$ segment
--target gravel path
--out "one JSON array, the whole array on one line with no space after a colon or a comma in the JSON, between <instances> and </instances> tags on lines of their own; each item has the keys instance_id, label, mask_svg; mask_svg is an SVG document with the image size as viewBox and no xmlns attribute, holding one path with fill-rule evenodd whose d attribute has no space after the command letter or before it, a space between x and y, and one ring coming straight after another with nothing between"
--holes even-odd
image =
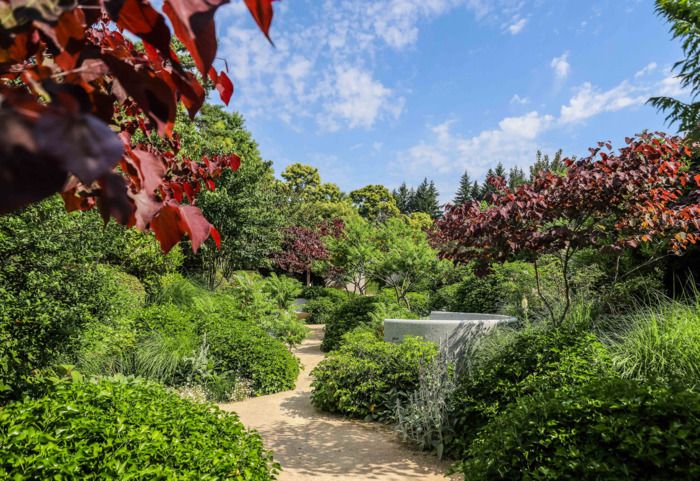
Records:
<instances>
[{"instance_id":1,"label":"gravel path","mask_svg":"<svg viewBox=\"0 0 700 481\"><path fill-rule=\"evenodd\" d=\"M440 462L432 456L415 450L400 442L397 435L389 427L376 423L361 422L319 412L310 403L311 380L309 373L323 358L320 347L324 326L309 326L312 330L311 335L294 353L300 358L304 368L294 390L222 405L222 409L237 412L244 424L259 431L264 439L265 446L273 451L275 458L283 466L280 481L371 480L383 481L412 480L448 480L443 474L449 465Z\"/></svg>"}]
</instances>

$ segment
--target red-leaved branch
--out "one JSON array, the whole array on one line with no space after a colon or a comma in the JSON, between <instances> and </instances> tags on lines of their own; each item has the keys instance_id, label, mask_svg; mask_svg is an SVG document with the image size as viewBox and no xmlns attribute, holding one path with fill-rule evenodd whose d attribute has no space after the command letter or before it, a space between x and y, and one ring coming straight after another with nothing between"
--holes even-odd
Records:
<instances>
[{"instance_id":1,"label":"red-leaved branch","mask_svg":"<svg viewBox=\"0 0 700 481\"><path fill-rule=\"evenodd\" d=\"M211 235L218 244L218 234L195 205L196 196L203 188L214 189L214 181L225 169L238 169L241 160L235 155L190 159L178 157L179 142L172 130L180 101L192 118L205 102L204 78L212 83L225 103L229 103L234 87L226 72L218 72L212 67L217 48L214 20L215 11L229 0L164 0L163 15L146 0L100 0L62 1L0 0L0 189L0 213L11 212L60 191L68 210L98 208L106 222L110 217L125 225L153 231L166 253L187 234L195 251ZM268 38L272 17L272 0L244 0L257 23ZM171 45L172 35L165 16L193 59L201 77L183 67ZM147 136L157 133L168 145L162 148L134 141L139 130ZM142 49L129 39L136 37L142 41Z\"/></svg>"}]
</instances>

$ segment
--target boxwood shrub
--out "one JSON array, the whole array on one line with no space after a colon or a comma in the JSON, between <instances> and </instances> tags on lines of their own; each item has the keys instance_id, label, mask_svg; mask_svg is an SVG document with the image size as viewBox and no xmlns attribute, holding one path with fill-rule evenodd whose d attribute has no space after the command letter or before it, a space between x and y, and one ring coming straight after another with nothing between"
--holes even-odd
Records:
<instances>
[{"instance_id":1,"label":"boxwood shrub","mask_svg":"<svg viewBox=\"0 0 700 481\"><path fill-rule=\"evenodd\" d=\"M312 403L321 410L348 415L352 417L386 421L393 420L398 400L403 400L406 395L416 389L421 363L429 362L437 353L436 345L418 338L408 338L399 344L394 344L378 339L373 331L366 329L357 329L344 335L344 341L339 349L330 353L312 372L313 380Z\"/></svg>"},{"instance_id":2,"label":"boxwood shrub","mask_svg":"<svg viewBox=\"0 0 700 481\"><path fill-rule=\"evenodd\" d=\"M225 413L212 405L191 403L155 384L133 379L123 378L88 382L59 382L45 396L11 403L0 410L0 478L19 480L77 479L86 480L120 479L185 480L271 480L278 468L257 433L246 430L235 414Z\"/></svg>"},{"instance_id":3,"label":"boxwood shrub","mask_svg":"<svg viewBox=\"0 0 700 481\"><path fill-rule=\"evenodd\" d=\"M250 381L253 392L258 395L269 394L294 388L299 372L299 361L285 346L282 342L269 336L262 328L247 322L221 320L210 323L206 334L209 347L209 353L216 361L215 369L219 372L229 373L240 379L244 379Z\"/></svg>"},{"instance_id":4,"label":"boxwood shrub","mask_svg":"<svg viewBox=\"0 0 700 481\"><path fill-rule=\"evenodd\" d=\"M480 432L468 451L468 457L456 465L457 470L463 473L466 481L513 480L572 480L580 481L659 480L700 480L700 393L628 380L606 379L583 385L575 389L564 388L523 397L494 419Z\"/></svg>"}]
</instances>

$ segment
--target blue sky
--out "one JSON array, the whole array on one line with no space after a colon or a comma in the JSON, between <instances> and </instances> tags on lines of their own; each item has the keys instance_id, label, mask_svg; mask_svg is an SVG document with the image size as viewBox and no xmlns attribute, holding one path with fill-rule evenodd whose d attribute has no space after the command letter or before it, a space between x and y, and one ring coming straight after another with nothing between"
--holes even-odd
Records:
<instances>
[{"instance_id":1,"label":"blue sky","mask_svg":"<svg viewBox=\"0 0 700 481\"><path fill-rule=\"evenodd\" d=\"M277 48L269 47L240 1L219 10L219 58L226 59L236 90L230 106L243 114L265 158L273 161L278 174L289 163L302 162L318 167L324 181L336 182L346 192L376 182L392 188L404 181L416 185L425 177L435 180L444 202L451 198L465 169L477 180L499 161L506 166L530 166L538 149L551 153L563 148L565 155L584 155L598 140L609 140L620 147L625 137L645 129L670 131L661 115L643 103L652 95L684 96L669 67L682 56L678 42L671 40L667 24L654 14L653 0L285 0L277 2L271 35Z\"/></svg>"}]
</instances>

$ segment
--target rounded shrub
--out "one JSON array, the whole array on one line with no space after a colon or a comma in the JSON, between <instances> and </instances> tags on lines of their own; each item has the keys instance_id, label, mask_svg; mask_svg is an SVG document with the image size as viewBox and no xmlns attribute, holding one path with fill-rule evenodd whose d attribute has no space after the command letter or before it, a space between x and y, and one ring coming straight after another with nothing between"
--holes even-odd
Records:
<instances>
[{"instance_id":1,"label":"rounded shrub","mask_svg":"<svg viewBox=\"0 0 700 481\"><path fill-rule=\"evenodd\" d=\"M306 318L306 322L310 324L325 324L330 320L338 306L338 301L330 297L318 297L308 301L303 307L304 311L310 315Z\"/></svg>"},{"instance_id":2,"label":"rounded shrub","mask_svg":"<svg viewBox=\"0 0 700 481\"><path fill-rule=\"evenodd\" d=\"M608 379L593 382L574 389L564 388L524 397L486 425L471 445L466 458L454 467L464 475L466 481L513 480L543 480L609 481L630 480L700 480L700 393L628 380Z\"/></svg>"},{"instance_id":3,"label":"rounded shrub","mask_svg":"<svg viewBox=\"0 0 700 481\"><path fill-rule=\"evenodd\" d=\"M299 361L285 346L281 341L273 338L258 326L245 322L226 322L222 321L210 323L206 337L209 348L209 355L216 360L215 369L219 372L226 372L232 374L237 378L249 381L253 393L257 395L269 394L294 388L299 372Z\"/></svg>"},{"instance_id":4,"label":"rounded shrub","mask_svg":"<svg viewBox=\"0 0 700 481\"><path fill-rule=\"evenodd\" d=\"M372 313L376 311L381 303L381 300L375 297L358 296L351 298L339 305L332 315L326 322L324 337L321 346L322 351L330 351L339 347L341 343L343 335L359 326L368 325L372 322Z\"/></svg>"},{"instance_id":5,"label":"rounded shrub","mask_svg":"<svg viewBox=\"0 0 700 481\"><path fill-rule=\"evenodd\" d=\"M589 332L572 324L558 327L543 326L531 327L505 334L494 333L495 341L489 342L488 338L479 345L471 364L465 367L458 380L458 385L452 404L455 437L448 447L454 456L465 450L478 429L520 397L560 387L587 383L611 372L611 361L604 346Z\"/></svg>"},{"instance_id":6,"label":"rounded shrub","mask_svg":"<svg viewBox=\"0 0 700 481\"><path fill-rule=\"evenodd\" d=\"M0 479L70 479L93 480L111 479L196 480L271 480L278 469L257 433L246 430L235 414L225 413L212 405L192 403L181 398L156 384L133 379L124 378L87 382L59 382L43 397L14 402L0 410Z\"/></svg>"},{"instance_id":7,"label":"rounded shrub","mask_svg":"<svg viewBox=\"0 0 700 481\"><path fill-rule=\"evenodd\" d=\"M437 349L436 345L418 338L407 338L399 344L394 344L378 339L372 331L367 329L357 329L345 335L344 341L340 348L332 353L312 371L313 381L312 403L321 410L336 413L340 413L353 417L389 421L394 419L397 402L406 398L418 385L419 373L421 364L428 362L436 355Z\"/></svg>"}]
</instances>

